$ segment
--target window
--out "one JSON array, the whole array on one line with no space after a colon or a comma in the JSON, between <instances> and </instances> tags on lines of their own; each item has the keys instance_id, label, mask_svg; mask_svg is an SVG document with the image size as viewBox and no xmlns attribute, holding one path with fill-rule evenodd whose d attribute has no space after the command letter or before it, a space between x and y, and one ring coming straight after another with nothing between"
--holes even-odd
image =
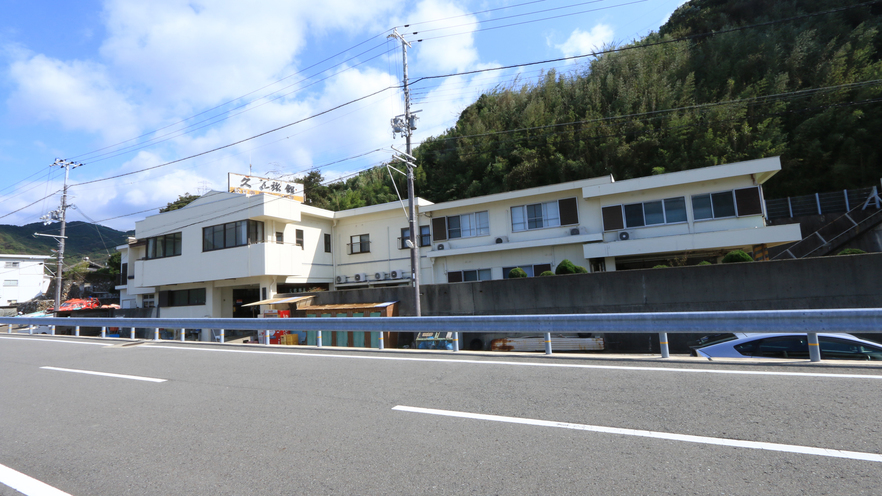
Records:
<instances>
[{"instance_id":1,"label":"window","mask_svg":"<svg viewBox=\"0 0 882 496\"><path fill-rule=\"evenodd\" d=\"M434 218L432 228L433 236L435 241L450 239L471 237L489 235L489 216L487 211L453 216ZM420 237L428 237L428 226L421 226Z\"/></svg>"},{"instance_id":2,"label":"window","mask_svg":"<svg viewBox=\"0 0 882 496\"><path fill-rule=\"evenodd\" d=\"M143 295L142 298L142 308L154 308L156 305L155 297L154 293L149 295Z\"/></svg>"},{"instance_id":3,"label":"window","mask_svg":"<svg viewBox=\"0 0 882 496\"><path fill-rule=\"evenodd\" d=\"M367 234L359 235L351 236L350 249L350 254L365 253L370 253L370 242L368 233Z\"/></svg>"},{"instance_id":4,"label":"window","mask_svg":"<svg viewBox=\"0 0 882 496\"><path fill-rule=\"evenodd\" d=\"M331 234L325 233L324 236L324 250L327 254L331 252Z\"/></svg>"},{"instance_id":5,"label":"window","mask_svg":"<svg viewBox=\"0 0 882 496\"><path fill-rule=\"evenodd\" d=\"M510 271L518 267L525 271L528 277L532 277L540 275L543 272L551 270L551 264L541 264L531 265L527 264L529 265L524 265L508 267L503 267L503 278L508 280Z\"/></svg>"},{"instance_id":6,"label":"window","mask_svg":"<svg viewBox=\"0 0 882 496\"><path fill-rule=\"evenodd\" d=\"M284 244L284 236L283 232L276 232L275 235L275 240L276 244Z\"/></svg>"},{"instance_id":7,"label":"window","mask_svg":"<svg viewBox=\"0 0 882 496\"><path fill-rule=\"evenodd\" d=\"M165 307L189 306L200 305L205 305L206 301L206 288L197 288L195 289L169 291L161 291L159 294L159 307ZM145 304L147 300L145 296L144 300Z\"/></svg>"},{"instance_id":8,"label":"window","mask_svg":"<svg viewBox=\"0 0 882 496\"><path fill-rule=\"evenodd\" d=\"M647 226L686 222L685 196L648 202L603 207L602 212L604 227L606 231Z\"/></svg>"},{"instance_id":9,"label":"window","mask_svg":"<svg viewBox=\"0 0 882 496\"><path fill-rule=\"evenodd\" d=\"M304 231L300 229L296 229L295 232L295 246L300 246L303 250L304 246Z\"/></svg>"},{"instance_id":10,"label":"window","mask_svg":"<svg viewBox=\"0 0 882 496\"><path fill-rule=\"evenodd\" d=\"M18 280L4 280L3 285L3 286L8 287L14 287L18 286Z\"/></svg>"},{"instance_id":11,"label":"window","mask_svg":"<svg viewBox=\"0 0 882 496\"><path fill-rule=\"evenodd\" d=\"M696 220L721 218L762 214L762 208L760 195L758 186L730 191L692 196L693 213Z\"/></svg>"},{"instance_id":12,"label":"window","mask_svg":"<svg viewBox=\"0 0 882 496\"><path fill-rule=\"evenodd\" d=\"M182 245L182 234L179 232L150 238L147 239L146 259L155 259L181 255Z\"/></svg>"},{"instance_id":13,"label":"window","mask_svg":"<svg viewBox=\"0 0 882 496\"><path fill-rule=\"evenodd\" d=\"M5 263L5 268L19 268L20 266L20 262L16 261L11 261L13 262L8 261L6 262Z\"/></svg>"},{"instance_id":14,"label":"window","mask_svg":"<svg viewBox=\"0 0 882 496\"><path fill-rule=\"evenodd\" d=\"M478 281L491 280L491 269L479 269L476 270L452 271L448 272L448 283Z\"/></svg>"},{"instance_id":15,"label":"window","mask_svg":"<svg viewBox=\"0 0 882 496\"><path fill-rule=\"evenodd\" d=\"M247 220L234 222L203 228L203 251L210 251L247 245L262 242L264 238L264 223L260 221Z\"/></svg>"},{"instance_id":16,"label":"window","mask_svg":"<svg viewBox=\"0 0 882 496\"><path fill-rule=\"evenodd\" d=\"M420 235L417 240L419 247L431 246L431 241L430 226L420 226ZM401 236L399 239L399 249L408 249L406 241L410 239L410 228L401 228Z\"/></svg>"},{"instance_id":17,"label":"window","mask_svg":"<svg viewBox=\"0 0 882 496\"><path fill-rule=\"evenodd\" d=\"M578 224L577 204L575 197L556 201L511 207L512 228L514 232L560 226L565 225Z\"/></svg>"}]
</instances>

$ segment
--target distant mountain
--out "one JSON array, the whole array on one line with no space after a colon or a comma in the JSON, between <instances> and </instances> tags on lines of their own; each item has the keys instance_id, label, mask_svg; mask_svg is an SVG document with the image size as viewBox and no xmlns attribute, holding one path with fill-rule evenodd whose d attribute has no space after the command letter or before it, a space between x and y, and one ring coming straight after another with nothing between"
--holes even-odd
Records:
<instances>
[{"instance_id":1,"label":"distant mountain","mask_svg":"<svg viewBox=\"0 0 882 496\"><path fill-rule=\"evenodd\" d=\"M84 257L89 257L93 262L104 263L110 254L115 253L115 247L125 243L127 236L134 236L133 232L122 232L104 226L78 221L68 223L66 227L65 258L66 264L77 262ZM18 254L54 256L59 244L54 238L43 236L34 236L34 233L58 235L61 227L57 224L47 226L41 223L34 223L22 226L0 225L0 254Z\"/></svg>"}]
</instances>

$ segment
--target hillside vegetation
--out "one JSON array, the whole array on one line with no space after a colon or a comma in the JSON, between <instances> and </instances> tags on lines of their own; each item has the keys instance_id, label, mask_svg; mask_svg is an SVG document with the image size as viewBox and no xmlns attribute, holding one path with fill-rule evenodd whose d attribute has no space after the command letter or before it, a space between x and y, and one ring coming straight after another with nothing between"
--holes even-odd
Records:
<instances>
[{"instance_id":1,"label":"hillside vegetation","mask_svg":"<svg viewBox=\"0 0 882 496\"><path fill-rule=\"evenodd\" d=\"M65 260L65 265L73 265L87 257L98 263L104 263L110 255L114 253L117 245L125 244L127 233L115 230L107 227L78 221L68 223L66 227ZM32 236L36 232L51 234L59 234L59 226L46 226L41 223L34 223L22 226L0 225L0 254L22 254L55 256L54 250L58 249L58 244L55 238L40 236Z\"/></svg>"},{"instance_id":2,"label":"hillside vegetation","mask_svg":"<svg viewBox=\"0 0 882 496\"><path fill-rule=\"evenodd\" d=\"M414 152L418 159L416 190L419 196L439 202L611 174L619 180L777 155L782 156L783 170L766 187L767 198L873 185L882 175L877 140L882 130L882 73L880 28L882 3L849 8L859 3L824 0L777 1L747 0L693 0L680 7L659 31L564 73L549 71L541 82L500 87L484 95L463 111L455 125L439 136L426 139ZM395 192L384 168L368 171L346 181L322 186L320 173L314 172L305 180L307 203L336 210L395 200ZM403 195L404 178L396 178Z\"/></svg>"}]
</instances>

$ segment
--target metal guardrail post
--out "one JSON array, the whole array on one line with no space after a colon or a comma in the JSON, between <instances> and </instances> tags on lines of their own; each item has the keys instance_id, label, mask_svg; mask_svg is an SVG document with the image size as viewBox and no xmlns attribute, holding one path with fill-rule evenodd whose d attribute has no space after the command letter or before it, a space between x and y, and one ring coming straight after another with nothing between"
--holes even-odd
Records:
<instances>
[{"instance_id":1,"label":"metal guardrail post","mask_svg":"<svg viewBox=\"0 0 882 496\"><path fill-rule=\"evenodd\" d=\"M808 333L808 338L809 356L811 362L820 362L821 360L819 342L817 333Z\"/></svg>"},{"instance_id":2,"label":"metal guardrail post","mask_svg":"<svg viewBox=\"0 0 882 496\"><path fill-rule=\"evenodd\" d=\"M317 347L322 347L322 332L321 330L317 330L316 333L316 343Z\"/></svg>"},{"instance_id":3,"label":"metal guardrail post","mask_svg":"<svg viewBox=\"0 0 882 496\"><path fill-rule=\"evenodd\" d=\"M7 324L7 334L11 334L12 332L12 324Z\"/></svg>"},{"instance_id":4,"label":"metal guardrail post","mask_svg":"<svg viewBox=\"0 0 882 496\"><path fill-rule=\"evenodd\" d=\"M186 329L182 328L181 330L180 328L180 341L184 342L185 340L185 333Z\"/></svg>"},{"instance_id":5,"label":"metal guardrail post","mask_svg":"<svg viewBox=\"0 0 882 496\"><path fill-rule=\"evenodd\" d=\"M135 327L131 327L130 330L130 339L133 339L134 341L136 334L136 329Z\"/></svg>"},{"instance_id":6,"label":"metal guardrail post","mask_svg":"<svg viewBox=\"0 0 882 496\"><path fill-rule=\"evenodd\" d=\"M75 336L78 337L80 336L80 326L75 326Z\"/></svg>"},{"instance_id":7,"label":"metal guardrail post","mask_svg":"<svg viewBox=\"0 0 882 496\"><path fill-rule=\"evenodd\" d=\"M51 327L50 325L51 332L50 334L54 336L55 334L56 336L56 325L52 325Z\"/></svg>"},{"instance_id":8,"label":"metal guardrail post","mask_svg":"<svg viewBox=\"0 0 882 496\"><path fill-rule=\"evenodd\" d=\"M460 333L458 332L454 332L453 349L454 347L453 351L456 352L460 351L459 340Z\"/></svg>"},{"instance_id":9,"label":"metal guardrail post","mask_svg":"<svg viewBox=\"0 0 882 496\"><path fill-rule=\"evenodd\" d=\"M662 358L670 358L669 349L669 345L667 333L659 333L660 345L660 349Z\"/></svg>"},{"instance_id":10,"label":"metal guardrail post","mask_svg":"<svg viewBox=\"0 0 882 496\"><path fill-rule=\"evenodd\" d=\"M159 341L160 334L160 330L159 328L155 328L154 337L154 341Z\"/></svg>"},{"instance_id":11,"label":"metal guardrail post","mask_svg":"<svg viewBox=\"0 0 882 496\"><path fill-rule=\"evenodd\" d=\"M33 335L33 331L34 327L33 325L29 325L28 330L29 335Z\"/></svg>"},{"instance_id":12,"label":"metal guardrail post","mask_svg":"<svg viewBox=\"0 0 882 496\"><path fill-rule=\"evenodd\" d=\"M224 329L220 329L219 333L220 343L224 343L225 341L225 331Z\"/></svg>"},{"instance_id":13,"label":"metal guardrail post","mask_svg":"<svg viewBox=\"0 0 882 496\"><path fill-rule=\"evenodd\" d=\"M106 327L101 327L101 333L100 337L102 338L106 338Z\"/></svg>"},{"instance_id":14,"label":"metal guardrail post","mask_svg":"<svg viewBox=\"0 0 882 496\"><path fill-rule=\"evenodd\" d=\"M379 331L378 349L381 350L385 349L384 348L384 338L382 330L380 333Z\"/></svg>"},{"instance_id":15,"label":"metal guardrail post","mask_svg":"<svg viewBox=\"0 0 882 496\"><path fill-rule=\"evenodd\" d=\"M270 345L270 333L268 329L265 332L265 345Z\"/></svg>"},{"instance_id":16,"label":"metal guardrail post","mask_svg":"<svg viewBox=\"0 0 882 496\"><path fill-rule=\"evenodd\" d=\"M549 332L544 333L545 338L545 342L544 340L545 348L545 354L548 355L552 354L551 339L551 333Z\"/></svg>"}]
</instances>

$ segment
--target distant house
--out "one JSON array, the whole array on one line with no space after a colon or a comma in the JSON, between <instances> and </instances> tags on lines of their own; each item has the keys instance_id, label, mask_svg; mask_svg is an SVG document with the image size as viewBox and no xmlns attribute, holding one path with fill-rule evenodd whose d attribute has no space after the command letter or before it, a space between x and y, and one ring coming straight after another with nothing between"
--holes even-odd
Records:
<instances>
[{"instance_id":1,"label":"distant house","mask_svg":"<svg viewBox=\"0 0 882 496\"><path fill-rule=\"evenodd\" d=\"M45 272L44 265L46 260L53 258L49 256L0 254L0 269L2 269L2 286L0 286L0 305L7 306L30 300L44 294L48 287L51 279Z\"/></svg>"},{"instance_id":2,"label":"distant house","mask_svg":"<svg viewBox=\"0 0 882 496\"><path fill-rule=\"evenodd\" d=\"M762 185L781 168L776 157L621 181L607 176L436 204L417 198L420 280L424 285L507 278L511 268L519 267L534 277L568 259L592 272L623 270L648 266L674 259L684 264L718 260L733 248L761 254L769 247L801 239L799 225L766 226ZM408 220L400 202L333 212L308 206L294 199L213 191L181 209L152 216L136 224L136 236L121 247L124 279L119 286L122 307L158 307L162 317L254 317L255 308L244 305L272 298L276 294L322 289L342 289L411 284Z\"/></svg>"}]
</instances>

